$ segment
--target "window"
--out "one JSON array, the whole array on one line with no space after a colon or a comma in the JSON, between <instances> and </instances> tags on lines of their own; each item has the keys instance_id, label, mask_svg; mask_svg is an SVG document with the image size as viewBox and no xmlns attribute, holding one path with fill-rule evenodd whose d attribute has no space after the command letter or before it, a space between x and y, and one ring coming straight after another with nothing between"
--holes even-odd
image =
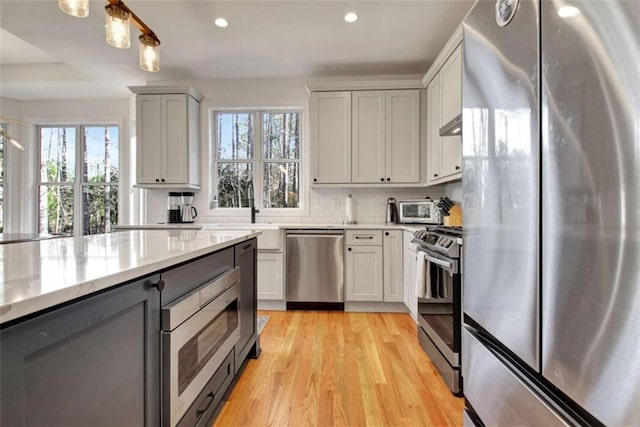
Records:
<instances>
[{"instance_id":1,"label":"window","mask_svg":"<svg viewBox=\"0 0 640 427\"><path fill-rule=\"evenodd\" d=\"M218 208L237 208L249 206L249 195L247 190L251 181L255 190L255 205L261 208L300 208L301 146L300 136L301 116L300 111L246 111L242 112L214 112L215 174L217 178L216 195Z\"/></svg>"},{"instance_id":2,"label":"window","mask_svg":"<svg viewBox=\"0 0 640 427\"><path fill-rule=\"evenodd\" d=\"M0 137L0 233L2 233L4 228L4 157L4 137ZM6 128L4 124L0 124L0 131L5 132Z\"/></svg>"},{"instance_id":3,"label":"window","mask_svg":"<svg viewBox=\"0 0 640 427\"><path fill-rule=\"evenodd\" d=\"M117 126L109 125L103 126L43 126L39 128L40 164L39 195L39 233L86 235L109 232L112 226L117 223L118 207L119 157L119 130Z\"/></svg>"}]
</instances>

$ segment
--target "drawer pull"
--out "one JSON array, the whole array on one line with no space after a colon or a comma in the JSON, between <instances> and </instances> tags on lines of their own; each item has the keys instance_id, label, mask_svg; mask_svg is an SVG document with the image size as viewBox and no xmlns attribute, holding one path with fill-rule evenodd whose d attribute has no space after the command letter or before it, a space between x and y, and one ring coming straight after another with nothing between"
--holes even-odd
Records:
<instances>
[{"instance_id":1,"label":"drawer pull","mask_svg":"<svg viewBox=\"0 0 640 427\"><path fill-rule=\"evenodd\" d=\"M372 236L355 236L355 239L364 239L371 240L375 238Z\"/></svg>"},{"instance_id":2,"label":"drawer pull","mask_svg":"<svg viewBox=\"0 0 640 427\"><path fill-rule=\"evenodd\" d=\"M215 396L214 392L212 392L208 394L206 398L210 400L209 401L205 407L204 409L198 409L196 413L196 417L198 418L202 416L209 408L211 404L214 400Z\"/></svg>"},{"instance_id":3,"label":"drawer pull","mask_svg":"<svg viewBox=\"0 0 640 427\"><path fill-rule=\"evenodd\" d=\"M253 245L250 243L244 246L243 247L242 249L248 249Z\"/></svg>"}]
</instances>

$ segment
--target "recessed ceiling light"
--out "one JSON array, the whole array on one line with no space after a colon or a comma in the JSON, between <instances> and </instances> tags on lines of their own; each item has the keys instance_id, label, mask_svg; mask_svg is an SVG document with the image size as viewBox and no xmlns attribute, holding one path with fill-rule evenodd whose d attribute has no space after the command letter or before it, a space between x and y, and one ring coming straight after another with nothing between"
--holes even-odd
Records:
<instances>
[{"instance_id":1,"label":"recessed ceiling light","mask_svg":"<svg viewBox=\"0 0 640 427\"><path fill-rule=\"evenodd\" d=\"M571 18L576 16L580 14L580 10L576 7L572 6L563 6L559 8L557 12L560 17L565 18Z\"/></svg>"},{"instance_id":2,"label":"recessed ceiling light","mask_svg":"<svg viewBox=\"0 0 640 427\"><path fill-rule=\"evenodd\" d=\"M228 26L228 22L225 18L219 17L221 18L216 18L214 22L216 26L220 27L221 28L225 28Z\"/></svg>"},{"instance_id":3,"label":"recessed ceiling light","mask_svg":"<svg viewBox=\"0 0 640 427\"><path fill-rule=\"evenodd\" d=\"M358 15L354 12L349 12L344 16L344 20L349 23L352 23L358 20Z\"/></svg>"}]
</instances>

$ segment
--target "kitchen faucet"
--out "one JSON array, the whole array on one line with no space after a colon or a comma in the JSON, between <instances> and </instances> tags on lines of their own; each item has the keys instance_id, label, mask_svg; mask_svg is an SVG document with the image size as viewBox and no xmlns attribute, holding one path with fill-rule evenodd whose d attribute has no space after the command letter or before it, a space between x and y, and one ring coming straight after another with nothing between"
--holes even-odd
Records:
<instances>
[{"instance_id":1,"label":"kitchen faucet","mask_svg":"<svg viewBox=\"0 0 640 427\"><path fill-rule=\"evenodd\" d=\"M261 212L255 208L254 191L254 186L252 180L247 181L247 196L249 204L249 206L251 210L251 223L255 223L256 221L256 213L257 213Z\"/></svg>"}]
</instances>

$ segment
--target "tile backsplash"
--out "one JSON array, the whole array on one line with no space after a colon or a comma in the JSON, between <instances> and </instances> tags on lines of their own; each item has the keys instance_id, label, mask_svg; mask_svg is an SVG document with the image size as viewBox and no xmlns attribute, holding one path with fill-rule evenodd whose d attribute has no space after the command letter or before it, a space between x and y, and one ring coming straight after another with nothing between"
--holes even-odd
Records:
<instances>
[{"instance_id":1,"label":"tile backsplash","mask_svg":"<svg viewBox=\"0 0 640 427\"><path fill-rule=\"evenodd\" d=\"M385 219L387 199L392 196L398 200L417 198L423 198L427 195L435 199L444 195L444 189L441 185L427 188L334 188L310 189L309 208L299 216L286 215L278 216L272 216L262 213L257 214L257 222L298 223L322 223L341 224L345 219L346 199L350 193L353 199L353 208L355 220L361 224L384 224ZM166 221L166 209L167 191L155 190L147 190L147 223L152 224ZM229 222L249 222L249 215L233 216L208 215L209 210L206 194L196 193L194 204L198 210L199 214L196 222L212 223Z\"/></svg>"}]
</instances>

